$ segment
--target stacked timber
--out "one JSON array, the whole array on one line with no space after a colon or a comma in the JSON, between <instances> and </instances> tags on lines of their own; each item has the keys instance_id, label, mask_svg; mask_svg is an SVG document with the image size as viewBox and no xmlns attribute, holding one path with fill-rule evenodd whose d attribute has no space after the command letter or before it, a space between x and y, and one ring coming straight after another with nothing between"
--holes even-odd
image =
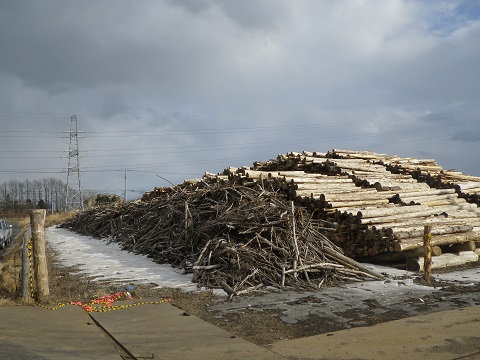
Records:
<instances>
[{"instance_id":1,"label":"stacked timber","mask_svg":"<svg viewBox=\"0 0 480 360\"><path fill-rule=\"evenodd\" d=\"M393 174L402 176L397 178L390 176L386 177L387 182L374 184L381 191L383 183L397 188L393 191L383 187L387 194L393 194L389 199L391 203L405 205L422 205L427 207L407 216L408 221L404 221L404 216L395 216L390 223L383 223L382 228L386 230L391 240L402 240L395 242L395 251L406 251L415 249L420 247L423 236L423 225L428 224L434 224L435 228L434 233L436 237L434 241L437 245L447 245L451 249L455 249L454 243L468 243L472 248L472 241L477 241L480 230L480 213L478 207L474 204L468 203L465 198L454 189L442 187L438 189L433 189L425 183L417 182L418 176L413 180L413 175L423 172L432 172L443 171L434 160L420 160L412 158L386 157L382 154L353 152L338 150L334 150L330 155L336 157L345 158L362 159L385 164L395 164L395 166L385 167L391 169ZM470 183L466 187L475 188L476 183ZM405 186L404 180L413 185ZM371 185L368 180L362 184ZM361 178L362 174L353 175ZM398 172L400 168L407 171ZM380 226L377 222L374 226ZM412 179L408 179L410 175Z\"/></svg>"},{"instance_id":2,"label":"stacked timber","mask_svg":"<svg viewBox=\"0 0 480 360\"><path fill-rule=\"evenodd\" d=\"M167 197L168 195L172 193L172 189L167 187L155 187L154 189L148 192L144 193L144 194L141 199L143 201L148 201L153 199L156 198L164 196Z\"/></svg>"},{"instance_id":3,"label":"stacked timber","mask_svg":"<svg viewBox=\"0 0 480 360\"><path fill-rule=\"evenodd\" d=\"M474 181L469 181L453 183L454 187L459 195L467 201L471 203L474 203L480 206L480 178L476 177L478 178Z\"/></svg>"},{"instance_id":4,"label":"stacked timber","mask_svg":"<svg viewBox=\"0 0 480 360\"><path fill-rule=\"evenodd\" d=\"M388 170L394 173L411 175L414 179L427 184L431 187L439 189L444 188L450 188L454 189L460 197L465 199L467 202L476 204L480 207L480 177L467 175L455 170L445 170L432 159L420 160L412 158L400 158L395 155L390 157L379 157L375 160L385 165ZM346 154L341 151L334 150L336 155L341 156Z\"/></svg>"},{"instance_id":5,"label":"stacked timber","mask_svg":"<svg viewBox=\"0 0 480 360\"><path fill-rule=\"evenodd\" d=\"M468 203L452 189L432 189L428 184L418 181L409 174L389 171L385 164L391 161L418 169L433 171L440 169L433 160L420 160L409 158L388 157L384 154L338 150L325 153L292 153L277 156L278 168L294 171L300 168L304 175L297 174L291 178L285 177L286 184L277 188L288 191L289 198L293 198L298 205L305 207L315 216L336 225L336 233L331 235L335 243L343 248L348 255L354 257L375 257L379 259L409 258L421 255L423 251L423 229L426 224L434 225L434 254L438 255L445 251L451 251L458 244L467 243L471 248L473 243L480 240L480 214L476 206ZM256 163L256 169L265 169L264 164L271 173L275 170L275 161L271 160L265 164ZM319 185L321 175L325 176L321 183L325 184L330 181L330 186ZM313 182L312 176L317 177Z\"/></svg>"}]
</instances>

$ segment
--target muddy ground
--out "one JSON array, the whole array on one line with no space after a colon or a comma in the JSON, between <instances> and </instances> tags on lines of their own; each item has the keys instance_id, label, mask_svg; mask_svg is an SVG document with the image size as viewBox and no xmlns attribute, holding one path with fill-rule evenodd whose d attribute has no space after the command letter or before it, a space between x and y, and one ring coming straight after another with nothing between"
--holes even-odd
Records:
<instances>
[{"instance_id":1,"label":"muddy ground","mask_svg":"<svg viewBox=\"0 0 480 360\"><path fill-rule=\"evenodd\" d=\"M428 313L480 304L480 263L444 272L435 272L433 282L427 287L419 274L411 273L392 267L376 267L377 271L385 273L385 280L343 284L320 291L283 291L276 289L268 289L248 296L234 297L231 301L223 296L216 296L210 291L188 293L172 289L156 289L154 284L133 285L132 295L136 298L163 297L172 298L171 303L182 309L187 314L192 314L255 343L264 346L282 339L291 339L320 334L361 326L368 326L392 320ZM56 264L54 255L50 250L49 257L50 297L47 306L74 301L87 302L97 297L124 290L129 284L114 287L109 283L94 281L76 274L76 268L66 268ZM21 239L18 240L0 253L0 305L18 305L22 304L18 297L20 286L19 276L20 248Z\"/></svg>"}]
</instances>

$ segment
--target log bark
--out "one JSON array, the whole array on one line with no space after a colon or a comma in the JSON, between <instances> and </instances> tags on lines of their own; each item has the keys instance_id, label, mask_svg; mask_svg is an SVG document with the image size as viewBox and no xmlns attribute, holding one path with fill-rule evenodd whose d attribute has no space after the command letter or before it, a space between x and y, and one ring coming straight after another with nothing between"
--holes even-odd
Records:
<instances>
[{"instance_id":1,"label":"log bark","mask_svg":"<svg viewBox=\"0 0 480 360\"><path fill-rule=\"evenodd\" d=\"M418 191L427 190L430 188L427 184L419 183L403 183L385 182L379 183L381 182L377 182L373 184L372 184L378 191L385 192L393 191L397 192L408 191L413 191L417 192Z\"/></svg>"},{"instance_id":2,"label":"log bark","mask_svg":"<svg viewBox=\"0 0 480 360\"><path fill-rule=\"evenodd\" d=\"M420 218L425 217L429 217L440 214L445 213L452 217L456 214L459 215L458 206L451 205L453 206L434 207L430 208L420 211L415 211L382 217L362 219L362 224L379 224L390 223L410 219ZM477 217L477 213L480 218L480 214L475 211L462 213L465 215L470 215L473 217Z\"/></svg>"},{"instance_id":3,"label":"log bark","mask_svg":"<svg viewBox=\"0 0 480 360\"><path fill-rule=\"evenodd\" d=\"M327 192L327 188L318 188L315 190L294 190L291 192L293 197L318 197L318 198L323 195ZM356 188L348 187L342 187L336 186L331 190L333 191L342 192L355 189Z\"/></svg>"},{"instance_id":4,"label":"log bark","mask_svg":"<svg viewBox=\"0 0 480 360\"><path fill-rule=\"evenodd\" d=\"M429 165L411 164L413 165L407 164L402 164L401 167L405 169L412 170L418 170L426 172L432 172L437 173L441 171L442 169L442 167L437 165Z\"/></svg>"},{"instance_id":5,"label":"log bark","mask_svg":"<svg viewBox=\"0 0 480 360\"><path fill-rule=\"evenodd\" d=\"M332 208L343 207L359 208L364 206L379 205L384 205L389 203L388 199L368 199L358 200L356 201L352 199L353 200L347 201L349 200L341 201L331 201L327 202L331 205Z\"/></svg>"},{"instance_id":6,"label":"log bark","mask_svg":"<svg viewBox=\"0 0 480 360\"><path fill-rule=\"evenodd\" d=\"M399 180L405 179L409 179L410 181L412 180L416 182L417 181L413 179L411 175L405 174L399 174L393 173L386 171L387 172L382 172L381 174L385 179L394 180L401 179ZM377 176L371 173L373 172L367 171L355 171L352 175L355 177L360 177L358 178L367 177L373 177Z\"/></svg>"},{"instance_id":7,"label":"log bark","mask_svg":"<svg viewBox=\"0 0 480 360\"><path fill-rule=\"evenodd\" d=\"M365 191L366 189L360 189L356 192L352 193L353 192L331 194L327 191L324 195L325 201L333 201L335 202L356 200L354 201L363 200L387 200L388 204L388 197L382 194L377 192L373 189L373 192Z\"/></svg>"},{"instance_id":8,"label":"log bark","mask_svg":"<svg viewBox=\"0 0 480 360\"><path fill-rule=\"evenodd\" d=\"M387 156L387 154L384 154L367 151L350 150L340 149L333 149L328 153L332 153L337 155L350 156L363 156L367 156L371 155L376 156L383 158Z\"/></svg>"},{"instance_id":9,"label":"log bark","mask_svg":"<svg viewBox=\"0 0 480 360\"><path fill-rule=\"evenodd\" d=\"M390 229L395 232L398 231L410 231L415 230L420 228L423 229L423 226L427 223L436 226L434 227L451 226L474 226L472 227L480 226L480 218L446 218L442 216L437 216L439 217L434 217L425 219L417 218L411 219L407 221L387 223L382 224L382 227L386 229Z\"/></svg>"},{"instance_id":10,"label":"log bark","mask_svg":"<svg viewBox=\"0 0 480 360\"><path fill-rule=\"evenodd\" d=\"M354 171L358 170L361 171L382 172L386 172L385 168L383 166L375 165L368 165L367 163L363 164L357 164L351 163L353 164L344 163L338 164L334 162L331 166L333 166L339 169L343 172Z\"/></svg>"},{"instance_id":11,"label":"log bark","mask_svg":"<svg viewBox=\"0 0 480 360\"><path fill-rule=\"evenodd\" d=\"M365 176L357 175L359 174L355 173L351 175L358 179L366 182L372 185L378 182L382 185L386 185L391 187L394 186L401 186L405 184L410 185L408 184L413 184L417 185L422 183L418 183L415 179L411 178L397 178L391 177L387 175L381 176L377 176L373 175ZM420 185L419 188L426 188L422 185Z\"/></svg>"},{"instance_id":12,"label":"log bark","mask_svg":"<svg viewBox=\"0 0 480 360\"><path fill-rule=\"evenodd\" d=\"M30 218L32 233L34 268L38 300L43 301L47 299L49 295L49 290L48 271L46 257L44 229L45 222L46 210L42 209L43 210L32 210L30 213Z\"/></svg>"},{"instance_id":13,"label":"log bark","mask_svg":"<svg viewBox=\"0 0 480 360\"><path fill-rule=\"evenodd\" d=\"M460 208L447 210L444 211L448 213L449 218L480 218L480 208L476 207L476 205L474 204L467 204L473 206L467 207L467 205L459 207ZM447 207L442 207L445 208Z\"/></svg>"},{"instance_id":14,"label":"log bark","mask_svg":"<svg viewBox=\"0 0 480 360\"><path fill-rule=\"evenodd\" d=\"M440 200L451 199L459 199L458 194L430 194L418 195L414 195L404 196L406 195L400 193L399 196L400 200L407 202L413 201L418 202L427 202Z\"/></svg>"},{"instance_id":15,"label":"log bark","mask_svg":"<svg viewBox=\"0 0 480 360\"><path fill-rule=\"evenodd\" d=\"M458 188L462 191L468 190L471 189L480 189L480 182L467 182L465 183L460 183L458 184Z\"/></svg>"},{"instance_id":16,"label":"log bark","mask_svg":"<svg viewBox=\"0 0 480 360\"><path fill-rule=\"evenodd\" d=\"M296 190L310 190L325 189L328 194L328 187L334 187L338 184L340 184L339 188L340 187L353 187L354 183L349 179L341 179L337 180L333 179L319 180L320 179L309 178L315 181L308 181L302 182L294 181ZM349 184L348 186L344 186L344 184ZM363 189L359 189L359 191L361 190Z\"/></svg>"},{"instance_id":17,"label":"log bark","mask_svg":"<svg viewBox=\"0 0 480 360\"><path fill-rule=\"evenodd\" d=\"M425 257L423 246L421 248L399 252L386 252L377 254L373 256L362 258L362 261L376 263L397 261L404 260L411 258ZM443 252L441 247L437 246L432 246L432 255L433 257L441 255Z\"/></svg>"},{"instance_id":18,"label":"log bark","mask_svg":"<svg viewBox=\"0 0 480 360\"><path fill-rule=\"evenodd\" d=\"M237 171L241 174L247 177L247 179L267 179L272 177L270 172L263 171L245 170L242 169L242 170Z\"/></svg>"},{"instance_id":19,"label":"log bark","mask_svg":"<svg viewBox=\"0 0 480 360\"><path fill-rule=\"evenodd\" d=\"M460 225L456 226L455 225L451 226L435 226L431 231L431 235L441 235L459 233L469 232L473 230L473 226L465 225ZM401 230L397 229L392 235L392 239L399 240L403 239L419 237L423 234L424 228L419 227L414 230Z\"/></svg>"},{"instance_id":20,"label":"log bark","mask_svg":"<svg viewBox=\"0 0 480 360\"><path fill-rule=\"evenodd\" d=\"M472 251L468 251L457 254L446 253L436 257L432 258L432 269L437 269L450 267L464 265L468 263L474 262L478 262L479 258L479 255ZM420 258L414 259L408 259L406 262L406 271L424 271L424 258Z\"/></svg>"},{"instance_id":21,"label":"log bark","mask_svg":"<svg viewBox=\"0 0 480 360\"><path fill-rule=\"evenodd\" d=\"M432 188L418 191L386 191L382 192L382 193L394 195L398 195L401 197L428 196L433 195L453 194L455 193L455 189L448 188L446 189L430 189Z\"/></svg>"},{"instance_id":22,"label":"log bark","mask_svg":"<svg viewBox=\"0 0 480 360\"><path fill-rule=\"evenodd\" d=\"M304 172L306 171L297 171L294 170L290 171L278 171L277 173L279 177L284 177L288 179L293 178L308 178L321 179L325 179L332 178L329 176L324 174L320 174L314 173L315 174L309 173Z\"/></svg>"},{"instance_id":23,"label":"log bark","mask_svg":"<svg viewBox=\"0 0 480 360\"><path fill-rule=\"evenodd\" d=\"M459 244L455 244L448 247L448 252L452 252L457 253L465 251L475 251L475 250L477 247L475 242L474 241L470 241L468 242Z\"/></svg>"},{"instance_id":24,"label":"log bark","mask_svg":"<svg viewBox=\"0 0 480 360\"><path fill-rule=\"evenodd\" d=\"M390 223L399 221L403 221L407 220L424 218L435 215L441 213L441 210L437 209L424 209L424 210L408 212L392 215L381 217L377 217L371 218L361 219L361 223L365 225L370 225Z\"/></svg>"},{"instance_id":25,"label":"log bark","mask_svg":"<svg viewBox=\"0 0 480 360\"><path fill-rule=\"evenodd\" d=\"M423 249L425 254L424 259L424 279L427 283L428 285L431 281L432 261L432 244L431 246L432 235L431 230L432 232L432 227L429 225L425 225L423 239Z\"/></svg>"},{"instance_id":26,"label":"log bark","mask_svg":"<svg viewBox=\"0 0 480 360\"><path fill-rule=\"evenodd\" d=\"M331 188L343 188L347 189L350 188L354 188L358 189L355 184L351 179L345 179L349 181L345 181L344 179L338 179L342 181L333 180L335 181L321 179L311 178L286 178L283 180L287 183L296 184L301 188L300 184L314 184L320 189L328 191Z\"/></svg>"},{"instance_id":27,"label":"log bark","mask_svg":"<svg viewBox=\"0 0 480 360\"><path fill-rule=\"evenodd\" d=\"M464 199L460 198L455 198L457 199L439 199L427 201L416 201L414 202L418 203L431 207L447 206L454 205L460 205L460 206L465 204L468 202Z\"/></svg>"},{"instance_id":28,"label":"log bark","mask_svg":"<svg viewBox=\"0 0 480 360\"><path fill-rule=\"evenodd\" d=\"M480 188L471 188L473 189L464 190L460 191L463 193L468 194L479 194L480 192Z\"/></svg>"},{"instance_id":29,"label":"log bark","mask_svg":"<svg viewBox=\"0 0 480 360\"><path fill-rule=\"evenodd\" d=\"M466 232L468 233L455 234L439 235L433 237L431 243L433 247L435 245L440 246L467 242L470 241L476 241L480 240L480 234L473 232ZM402 251L415 249L423 246L423 237L419 238L405 239L399 242L395 246L395 251Z\"/></svg>"},{"instance_id":30,"label":"log bark","mask_svg":"<svg viewBox=\"0 0 480 360\"><path fill-rule=\"evenodd\" d=\"M324 248L323 251L327 254L334 257L336 260L347 265L352 268L363 272L369 275L374 278L381 279L385 278L384 277L383 275L365 266L358 262L353 260L348 257L341 254L333 250L328 248Z\"/></svg>"},{"instance_id":31,"label":"log bark","mask_svg":"<svg viewBox=\"0 0 480 360\"><path fill-rule=\"evenodd\" d=\"M382 208L364 209L357 211L357 216L361 219L390 216L395 215L416 212L426 210L428 210L428 207L424 205L405 206L401 206L392 204L390 207Z\"/></svg>"}]
</instances>

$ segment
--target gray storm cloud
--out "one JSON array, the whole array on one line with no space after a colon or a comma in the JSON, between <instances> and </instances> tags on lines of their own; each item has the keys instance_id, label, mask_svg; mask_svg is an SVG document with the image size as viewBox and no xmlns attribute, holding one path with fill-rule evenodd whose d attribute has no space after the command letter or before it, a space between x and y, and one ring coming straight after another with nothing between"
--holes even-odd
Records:
<instances>
[{"instance_id":1,"label":"gray storm cloud","mask_svg":"<svg viewBox=\"0 0 480 360\"><path fill-rule=\"evenodd\" d=\"M477 158L479 133L480 61L480 4L468 1L436 2L388 1L219 1L58 1L49 0L40 2L24 1L1 2L0 7L0 120L3 130L0 146L3 165L0 181L36 176L34 170L40 168L52 176L64 176L70 115L77 115L82 136L81 145L84 185L89 188L103 190L123 188L122 171L128 169L131 189L147 190L158 184L161 175L174 182L201 176L204 171L217 172L228 166L250 165L257 160L267 160L282 152L307 150L324 151L335 147L374 151L405 156L435 158L442 166L480 176Z\"/></svg>"}]
</instances>

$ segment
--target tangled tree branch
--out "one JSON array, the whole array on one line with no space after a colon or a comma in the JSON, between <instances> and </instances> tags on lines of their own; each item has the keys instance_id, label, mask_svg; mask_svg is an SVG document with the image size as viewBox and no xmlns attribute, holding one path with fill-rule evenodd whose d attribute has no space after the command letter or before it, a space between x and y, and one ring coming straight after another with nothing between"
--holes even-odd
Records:
<instances>
[{"instance_id":1,"label":"tangled tree branch","mask_svg":"<svg viewBox=\"0 0 480 360\"><path fill-rule=\"evenodd\" d=\"M342 251L320 232L318 224L302 209L280 199L273 192L239 186L216 184L214 185L177 188L147 202L136 202L93 209L80 213L62 226L77 232L99 238L106 238L121 244L122 249L149 256L158 263L167 263L193 273L193 278L199 285L223 289L232 296L265 286L305 288L310 287L318 288L333 281L383 277L343 255Z\"/></svg>"}]
</instances>

